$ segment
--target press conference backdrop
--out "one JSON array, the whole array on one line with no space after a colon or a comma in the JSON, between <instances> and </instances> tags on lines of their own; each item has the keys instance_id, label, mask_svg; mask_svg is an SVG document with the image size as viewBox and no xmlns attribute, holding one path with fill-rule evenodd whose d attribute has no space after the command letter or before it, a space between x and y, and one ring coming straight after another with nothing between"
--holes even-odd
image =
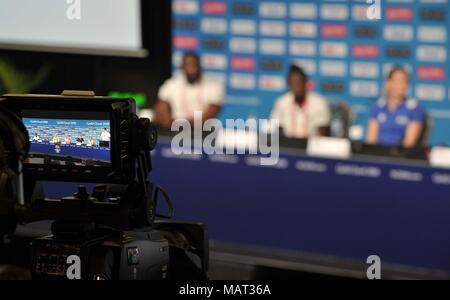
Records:
<instances>
[{"instance_id":1,"label":"press conference backdrop","mask_svg":"<svg viewBox=\"0 0 450 300\"><path fill-rule=\"evenodd\" d=\"M412 73L411 95L421 102L433 119L433 131L430 142L434 144L450 144L450 98L449 58L447 53L450 46L448 29L450 24L448 17L450 9L448 0L403 0L373 1L380 4L381 19L368 20L366 1L284 0L278 1L256 0L208 0L204 1L188 0L173 0L173 67L175 71L179 70L182 53L188 50L199 50L206 75L225 84L227 88L226 102L221 118L267 118L277 97L287 90L285 76L291 62L302 66L311 77L311 88L325 95L331 103L344 101L350 104L356 116L355 123L366 127L370 108L383 92L384 75L394 65L405 65Z\"/></svg>"},{"instance_id":2,"label":"press conference backdrop","mask_svg":"<svg viewBox=\"0 0 450 300\"><path fill-rule=\"evenodd\" d=\"M141 0L90 0L86 1L46 0L0 0L0 48L27 50L36 50L108 55L131 56L144 56L146 52L142 47L141 20Z\"/></svg>"}]
</instances>

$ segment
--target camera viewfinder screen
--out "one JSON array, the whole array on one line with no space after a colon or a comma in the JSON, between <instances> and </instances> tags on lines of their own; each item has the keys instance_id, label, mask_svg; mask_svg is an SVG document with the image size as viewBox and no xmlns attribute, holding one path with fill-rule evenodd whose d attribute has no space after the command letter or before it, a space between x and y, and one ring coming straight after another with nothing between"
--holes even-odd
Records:
<instances>
[{"instance_id":1,"label":"camera viewfinder screen","mask_svg":"<svg viewBox=\"0 0 450 300\"><path fill-rule=\"evenodd\" d=\"M110 167L111 163L110 157L111 141L110 121L109 114L101 112L49 111L28 110L22 112L22 120L28 131L30 139L30 153L27 163L31 164L40 165L77 166L84 167Z\"/></svg>"}]
</instances>

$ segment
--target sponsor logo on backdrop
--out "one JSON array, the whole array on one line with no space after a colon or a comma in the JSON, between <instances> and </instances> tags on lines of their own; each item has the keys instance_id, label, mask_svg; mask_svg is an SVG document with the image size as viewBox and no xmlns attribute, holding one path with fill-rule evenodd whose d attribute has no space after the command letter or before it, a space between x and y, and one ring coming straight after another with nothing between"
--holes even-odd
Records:
<instances>
[{"instance_id":1,"label":"sponsor logo on backdrop","mask_svg":"<svg viewBox=\"0 0 450 300\"><path fill-rule=\"evenodd\" d=\"M416 75L418 79L425 80L443 80L446 78L445 69L444 67L428 66L419 66L416 71Z\"/></svg>"},{"instance_id":2,"label":"sponsor logo on backdrop","mask_svg":"<svg viewBox=\"0 0 450 300\"><path fill-rule=\"evenodd\" d=\"M311 41L291 41L289 47L290 54L293 56L315 56L317 51L316 43Z\"/></svg>"},{"instance_id":3,"label":"sponsor logo on backdrop","mask_svg":"<svg viewBox=\"0 0 450 300\"><path fill-rule=\"evenodd\" d=\"M230 86L235 89L251 90L256 88L256 79L254 75L248 74L237 74L235 73L230 75Z\"/></svg>"},{"instance_id":4,"label":"sponsor logo on backdrop","mask_svg":"<svg viewBox=\"0 0 450 300\"><path fill-rule=\"evenodd\" d=\"M385 55L390 58L403 58L405 59L410 58L411 54L411 48L409 47L404 46L400 47L388 46L385 50Z\"/></svg>"},{"instance_id":5,"label":"sponsor logo on backdrop","mask_svg":"<svg viewBox=\"0 0 450 300\"><path fill-rule=\"evenodd\" d=\"M334 170L337 175L351 176L364 177L374 178L378 178L382 175L382 171L379 167L373 166L364 166L356 164L346 163L337 163L335 166L335 170Z\"/></svg>"},{"instance_id":6,"label":"sponsor logo on backdrop","mask_svg":"<svg viewBox=\"0 0 450 300\"><path fill-rule=\"evenodd\" d=\"M445 97L445 87L441 85L421 84L417 84L415 88L415 94L417 98L421 100L438 101L443 101Z\"/></svg>"},{"instance_id":7,"label":"sponsor logo on backdrop","mask_svg":"<svg viewBox=\"0 0 450 300\"><path fill-rule=\"evenodd\" d=\"M226 69L227 67L227 60L226 56L222 55L210 54L203 54L201 58L203 67L209 69Z\"/></svg>"},{"instance_id":8,"label":"sponsor logo on backdrop","mask_svg":"<svg viewBox=\"0 0 450 300\"><path fill-rule=\"evenodd\" d=\"M197 48L198 46L198 41L197 37L193 36L187 36L182 35L178 36L175 36L173 39L173 44L175 48L179 49L188 50L192 50Z\"/></svg>"},{"instance_id":9,"label":"sponsor logo on backdrop","mask_svg":"<svg viewBox=\"0 0 450 300\"><path fill-rule=\"evenodd\" d=\"M320 11L321 18L325 20L342 20L340 21L347 20L349 17L349 13L348 8L346 4L322 4Z\"/></svg>"},{"instance_id":10,"label":"sponsor logo on backdrop","mask_svg":"<svg viewBox=\"0 0 450 300\"><path fill-rule=\"evenodd\" d=\"M295 59L292 63L300 67L309 75L314 75L316 72L316 63L314 60L306 59Z\"/></svg>"},{"instance_id":11,"label":"sponsor logo on backdrop","mask_svg":"<svg viewBox=\"0 0 450 300\"><path fill-rule=\"evenodd\" d=\"M263 54L280 55L284 55L286 51L286 42L282 40L266 39L262 39L260 42L260 52Z\"/></svg>"},{"instance_id":12,"label":"sponsor logo on backdrop","mask_svg":"<svg viewBox=\"0 0 450 300\"><path fill-rule=\"evenodd\" d=\"M403 181L419 182L423 181L424 177L421 172L413 172L406 170L396 169L392 169L389 173L389 177L394 180ZM400 124L407 124L408 122L408 118L403 118L405 119L398 117L397 118L397 122Z\"/></svg>"},{"instance_id":13,"label":"sponsor logo on backdrop","mask_svg":"<svg viewBox=\"0 0 450 300\"><path fill-rule=\"evenodd\" d=\"M422 20L429 21L445 21L446 19L446 11L445 11L441 9L427 8L423 8L420 12L420 16Z\"/></svg>"},{"instance_id":14,"label":"sponsor logo on backdrop","mask_svg":"<svg viewBox=\"0 0 450 300\"><path fill-rule=\"evenodd\" d=\"M296 19L308 19L313 20L317 18L317 5L312 3L292 3L290 7L290 12L291 18Z\"/></svg>"},{"instance_id":15,"label":"sponsor logo on backdrop","mask_svg":"<svg viewBox=\"0 0 450 300\"><path fill-rule=\"evenodd\" d=\"M262 21L260 24L260 34L264 36L274 36L278 37L285 36L286 34L286 25L284 22L278 21Z\"/></svg>"},{"instance_id":16,"label":"sponsor logo on backdrop","mask_svg":"<svg viewBox=\"0 0 450 300\"><path fill-rule=\"evenodd\" d=\"M371 6L361 4L356 4L351 6L352 12L352 19L356 21L370 21L377 20L377 18L381 13L381 6L372 6L374 8L371 8Z\"/></svg>"},{"instance_id":17,"label":"sponsor logo on backdrop","mask_svg":"<svg viewBox=\"0 0 450 300\"><path fill-rule=\"evenodd\" d=\"M220 19L216 18L214 19L210 18L206 18L202 20L201 25L202 30L204 33L213 34L224 34L227 32L228 28L226 19Z\"/></svg>"},{"instance_id":18,"label":"sponsor logo on backdrop","mask_svg":"<svg viewBox=\"0 0 450 300\"><path fill-rule=\"evenodd\" d=\"M353 28L353 34L355 37L362 38L366 37L367 38L374 38L378 37L378 29L377 27L369 26L357 26Z\"/></svg>"},{"instance_id":19,"label":"sponsor logo on backdrop","mask_svg":"<svg viewBox=\"0 0 450 300\"><path fill-rule=\"evenodd\" d=\"M444 67L424 66L419 66L421 67L417 67L416 73L417 77L418 78L422 80L444 80L445 78L445 69Z\"/></svg>"},{"instance_id":20,"label":"sponsor logo on backdrop","mask_svg":"<svg viewBox=\"0 0 450 300\"><path fill-rule=\"evenodd\" d=\"M345 86L344 82L340 81L323 81L321 84L321 91L326 92L343 93L345 90Z\"/></svg>"},{"instance_id":21,"label":"sponsor logo on backdrop","mask_svg":"<svg viewBox=\"0 0 450 300\"><path fill-rule=\"evenodd\" d=\"M283 70L284 64L285 63L281 60L269 59L262 59L261 64L260 62L261 68L262 70L267 71L278 71Z\"/></svg>"},{"instance_id":22,"label":"sponsor logo on backdrop","mask_svg":"<svg viewBox=\"0 0 450 300\"><path fill-rule=\"evenodd\" d=\"M414 16L414 12L412 8L410 7L387 7L385 11L385 18L390 21L410 21L412 20Z\"/></svg>"},{"instance_id":23,"label":"sponsor logo on backdrop","mask_svg":"<svg viewBox=\"0 0 450 300\"><path fill-rule=\"evenodd\" d=\"M357 97L377 97L379 94L379 83L374 81L368 81L353 80L350 84L350 94Z\"/></svg>"},{"instance_id":24,"label":"sponsor logo on backdrop","mask_svg":"<svg viewBox=\"0 0 450 300\"><path fill-rule=\"evenodd\" d=\"M424 3L431 3L435 4L440 3L446 3L449 1L447 0L419 0L419 2Z\"/></svg>"},{"instance_id":25,"label":"sponsor logo on backdrop","mask_svg":"<svg viewBox=\"0 0 450 300\"><path fill-rule=\"evenodd\" d=\"M259 8L260 16L268 18L285 18L287 15L287 8L285 3L275 2L262 2Z\"/></svg>"},{"instance_id":26,"label":"sponsor logo on backdrop","mask_svg":"<svg viewBox=\"0 0 450 300\"><path fill-rule=\"evenodd\" d=\"M230 42L230 48L232 52L243 53L255 53L257 49L257 45L255 39L249 38L232 38Z\"/></svg>"},{"instance_id":27,"label":"sponsor logo on backdrop","mask_svg":"<svg viewBox=\"0 0 450 300\"><path fill-rule=\"evenodd\" d=\"M282 76L276 76L262 75L264 76L260 76L259 82L260 88L261 90L272 91L280 92L285 90L286 86L285 78Z\"/></svg>"},{"instance_id":28,"label":"sponsor logo on backdrop","mask_svg":"<svg viewBox=\"0 0 450 300\"><path fill-rule=\"evenodd\" d=\"M348 48L347 44L338 42L322 42L320 45L320 55L324 57L346 57L348 54Z\"/></svg>"},{"instance_id":29,"label":"sponsor logo on backdrop","mask_svg":"<svg viewBox=\"0 0 450 300\"><path fill-rule=\"evenodd\" d=\"M447 59L447 51L445 47L439 46L434 46L422 45L417 47L416 52L417 60L421 61L430 62L445 62Z\"/></svg>"},{"instance_id":30,"label":"sponsor logo on backdrop","mask_svg":"<svg viewBox=\"0 0 450 300\"><path fill-rule=\"evenodd\" d=\"M197 14L199 10L199 2L195 0L175 0L173 3L173 12L176 14L184 15L185 14L189 14L194 15L192 14Z\"/></svg>"},{"instance_id":31,"label":"sponsor logo on backdrop","mask_svg":"<svg viewBox=\"0 0 450 300\"><path fill-rule=\"evenodd\" d=\"M255 58L251 57L232 57L231 60L231 66L233 70L250 71L254 71L256 68L256 63Z\"/></svg>"},{"instance_id":32,"label":"sponsor logo on backdrop","mask_svg":"<svg viewBox=\"0 0 450 300\"><path fill-rule=\"evenodd\" d=\"M218 72L204 72L204 76L207 81L215 83L220 83L218 84L225 85L226 83L226 76L224 73Z\"/></svg>"},{"instance_id":33,"label":"sponsor logo on backdrop","mask_svg":"<svg viewBox=\"0 0 450 300\"><path fill-rule=\"evenodd\" d=\"M443 43L447 41L447 30L445 27L435 26L419 26L417 32L417 39L422 42L428 42Z\"/></svg>"},{"instance_id":34,"label":"sponsor logo on backdrop","mask_svg":"<svg viewBox=\"0 0 450 300\"><path fill-rule=\"evenodd\" d=\"M204 14L215 15L219 15L221 16L226 14L227 12L227 6L225 2L215 1L205 1L203 4L202 9Z\"/></svg>"},{"instance_id":35,"label":"sponsor logo on backdrop","mask_svg":"<svg viewBox=\"0 0 450 300\"><path fill-rule=\"evenodd\" d=\"M356 44L352 46L352 56L356 58L378 58L379 56L379 47L375 45L363 44Z\"/></svg>"},{"instance_id":36,"label":"sponsor logo on backdrop","mask_svg":"<svg viewBox=\"0 0 450 300\"><path fill-rule=\"evenodd\" d=\"M346 25L336 24L323 24L321 27L321 36L327 38L343 38L347 37L347 27Z\"/></svg>"},{"instance_id":37,"label":"sponsor logo on backdrop","mask_svg":"<svg viewBox=\"0 0 450 300\"><path fill-rule=\"evenodd\" d=\"M233 14L236 15L254 15L256 11L255 4L246 2L248 3L234 3L233 6Z\"/></svg>"},{"instance_id":38,"label":"sponsor logo on backdrop","mask_svg":"<svg viewBox=\"0 0 450 300\"><path fill-rule=\"evenodd\" d=\"M294 22L290 24L290 34L292 37L303 38L312 38L317 36L317 26L315 23L307 22Z\"/></svg>"},{"instance_id":39,"label":"sponsor logo on backdrop","mask_svg":"<svg viewBox=\"0 0 450 300\"><path fill-rule=\"evenodd\" d=\"M206 39L203 41L203 45L205 49L216 50L223 50L227 48L227 45L226 40L222 39Z\"/></svg>"},{"instance_id":40,"label":"sponsor logo on backdrop","mask_svg":"<svg viewBox=\"0 0 450 300\"><path fill-rule=\"evenodd\" d=\"M432 178L433 183L441 185L450 185L450 175L445 173L439 173L435 172L437 173L433 173Z\"/></svg>"},{"instance_id":41,"label":"sponsor logo on backdrop","mask_svg":"<svg viewBox=\"0 0 450 300\"><path fill-rule=\"evenodd\" d=\"M332 76L343 77L347 75L347 65L346 63L342 61L326 60L321 60L319 70L320 68L320 74L324 76Z\"/></svg>"},{"instance_id":42,"label":"sponsor logo on backdrop","mask_svg":"<svg viewBox=\"0 0 450 300\"><path fill-rule=\"evenodd\" d=\"M324 173L328 170L328 166L326 164L322 163L314 162L312 161L298 160L295 165L295 168L300 171L313 172L320 173Z\"/></svg>"},{"instance_id":43,"label":"sponsor logo on backdrop","mask_svg":"<svg viewBox=\"0 0 450 300\"><path fill-rule=\"evenodd\" d=\"M433 4L440 3L446 3L449 1L447 0L420 0L421 3L435 3Z\"/></svg>"},{"instance_id":44,"label":"sponsor logo on backdrop","mask_svg":"<svg viewBox=\"0 0 450 300\"><path fill-rule=\"evenodd\" d=\"M231 23L231 30L233 34L240 35L255 35L256 33L256 22L251 20L232 20Z\"/></svg>"},{"instance_id":45,"label":"sponsor logo on backdrop","mask_svg":"<svg viewBox=\"0 0 450 300\"><path fill-rule=\"evenodd\" d=\"M196 30L197 28L197 24L196 20L188 19L179 19L174 21L174 25L175 29L182 30Z\"/></svg>"},{"instance_id":46,"label":"sponsor logo on backdrop","mask_svg":"<svg viewBox=\"0 0 450 300\"><path fill-rule=\"evenodd\" d=\"M388 25L384 27L384 36L385 40L390 41L398 41L403 42L412 41L414 37L414 30L412 26L404 25Z\"/></svg>"},{"instance_id":47,"label":"sponsor logo on backdrop","mask_svg":"<svg viewBox=\"0 0 450 300\"><path fill-rule=\"evenodd\" d=\"M379 67L378 63L366 62L353 62L351 65L351 74L353 77L370 78L377 78L379 75Z\"/></svg>"}]
</instances>

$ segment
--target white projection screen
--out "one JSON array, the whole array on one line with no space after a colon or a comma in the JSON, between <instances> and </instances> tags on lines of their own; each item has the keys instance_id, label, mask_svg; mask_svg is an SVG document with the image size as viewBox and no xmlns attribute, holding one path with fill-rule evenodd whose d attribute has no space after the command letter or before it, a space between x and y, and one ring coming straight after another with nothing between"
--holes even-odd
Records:
<instances>
[{"instance_id":1,"label":"white projection screen","mask_svg":"<svg viewBox=\"0 0 450 300\"><path fill-rule=\"evenodd\" d=\"M143 48L141 10L141 0L0 0L0 48L5 49L86 54L134 57L146 57L147 51Z\"/></svg>"}]
</instances>

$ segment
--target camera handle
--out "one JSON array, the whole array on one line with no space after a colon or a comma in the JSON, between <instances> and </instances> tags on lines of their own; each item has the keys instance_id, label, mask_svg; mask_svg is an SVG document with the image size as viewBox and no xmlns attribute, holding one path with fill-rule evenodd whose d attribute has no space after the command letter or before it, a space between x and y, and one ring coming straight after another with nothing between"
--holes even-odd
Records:
<instances>
[{"instance_id":1,"label":"camera handle","mask_svg":"<svg viewBox=\"0 0 450 300\"><path fill-rule=\"evenodd\" d=\"M152 212L148 212L149 214L149 218L153 221L155 216L156 217L167 219L171 219L174 214L173 204L167 191L159 185L155 187L153 194L150 199L140 199L145 201L149 201L153 202L150 205L152 209ZM149 195L148 187L153 185L149 185L147 179L148 175L151 170L151 159L149 151L143 151L138 155L137 164L137 173L138 185L141 190L142 195ZM169 211L165 214L157 213L156 210L158 203L158 197L159 193L161 193L165 201Z\"/></svg>"},{"instance_id":2,"label":"camera handle","mask_svg":"<svg viewBox=\"0 0 450 300\"><path fill-rule=\"evenodd\" d=\"M137 177L140 188L143 188L143 192L145 196L149 192L147 189L147 178L152 169L150 152L156 147L157 141L157 131L153 123L148 118L141 118L138 120L139 128L139 135L141 139L140 151L137 157ZM152 219L156 216L161 218L168 219L172 218L174 214L173 204L166 190L158 185L155 188L151 201L153 202L154 210L154 215ZM158 202L158 195L160 191L162 194L169 210L167 214L156 213L156 210Z\"/></svg>"},{"instance_id":3,"label":"camera handle","mask_svg":"<svg viewBox=\"0 0 450 300\"><path fill-rule=\"evenodd\" d=\"M159 186L156 186L154 194L154 198L155 208L157 207L158 199L158 192L161 192L168 207L168 211L169 210L167 214L156 213L156 217L162 218L165 219L171 219L174 215L173 203L172 202L166 190L162 187L158 185Z\"/></svg>"}]
</instances>

